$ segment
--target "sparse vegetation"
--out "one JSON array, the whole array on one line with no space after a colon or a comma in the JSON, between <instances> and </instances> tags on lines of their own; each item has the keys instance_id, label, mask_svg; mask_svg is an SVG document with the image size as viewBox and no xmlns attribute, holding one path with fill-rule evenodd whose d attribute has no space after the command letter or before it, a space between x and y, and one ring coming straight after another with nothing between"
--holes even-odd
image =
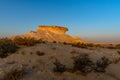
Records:
<instances>
[{"instance_id":1,"label":"sparse vegetation","mask_svg":"<svg viewBox=\"0 0 120 80\"><path fill-rule=\"evenodd\" d=\"M40 40L35 40L34 38L26 37L22 37L16 36L13 41L17 44L20 45L29 46L33 46L37 43L42 43L44 41Z\"/></svg>"},{"instance_id":2,"label":"sparse vegetation","mask_svg":"<svg viewBox=\"0 0 120 80\"><path fill-rule=\"evenodd\" d=\"M59 60L57 59L55 59L54 66L55 64L54 70L53 68L54 72L63 72L67 70L65 65L61 64Z\"/></svg>"},{"instance_id":3,"label":"sparse vegetation","mask_svg":"<svg viewBox=\"0 0 120 80\"><path fill-rule=\"evenodd\" d=\"M31 56L33 53L34 52L30 52Z\"/></svg>"},{"instance_id":4,"label":"sparse vegetation","mask_svg":"<svg viewBox=\"0 0 120 80\"><path fill-rule=\"evenodd\" d=\"M6 74L3 80L19 80L24 76L25 72L25 68L21 68L23 69L15 69Z\"/></svg>"},{"instance_id":5,"label":"sparse vegetation","mask_svg":"<svg viewBox=\"0 0 120 80\"><path fill-rule=\"evenodd\" d=\"M25 52L23 51L20 53L23 55L25 55Z\"/></svg>"},{"instance_id":6,"label":"sparse vegetation","mask_svg":"<svg viewBox=\"0 0 120 80\"><path fill-rule=\"evenodd\" d=\"M73 58L74 62L74 64L73 62L74 67L70 69L67 69L65 65L61 64L59 60L56 59L55 63L54 61L55 69L54 67L54 72L62 72L66 71L73 72L79 71L83 74L85 75L93 71L98 72L105 72L105 70L108 66L108 65L112 63L109 59L105 57L101 57L100 59L95 62L94 62L91 60L90 59L88 54L82 54L78 56ZM120 57L118 60L117 58L117 62L119 62L120 61Z\"/></svg>"},{"instance_id":7,"label":"sparse vegetation","mask_svg":"<svg viewBox=\"0 0 120 80\"><path fill-rule=\"evenodd\" d=\"M0 39L0 58L3 58L8 56L8 55L17 51L19 47L11 40L6 38L2 39Z\"/></svg>"},{"instance_id":8,"label":"sparse vegetation","mask_svg":"<svg viewBox=\"0 0 120 80\"><path fill-rule=\"evenodd\" d=\"M36 51L36 53L38 56L42 56L46 54L44 52Z\"/></svg>"},{"instance_id":9,"label":"sparse vegetation","mask_svg":"<svg viewBox=\"0 0 120 80\"><path fill-rule=\"evenodd\" d=\"M80 55L75 58L74 59L74 69L75 71L78 70L83 73L85 74L91 72L91 71L100 72L105 72L105 68L106 69L108 65L112 63L108 58L104 57L101 58L94 63L94 62L90 60L89 56L86 54L82 55ZM117 61L118 61L118 60L117 59Z\"/></svg>"},{"instance_id":10,"label":"sparse vegetation","mask_svg":"<svg viewBox=\"0 0 120 80\"><path fill-rule=\"evenodd\" d=\"M94 63L92 62L87 54L82 54L84 55L80 55L75 58L74 59L74 70L78 70L82 72L83 73L88 73L92 71L93 69L93 67Z\"/></svg>"},{"instance_id":11,"label":"sparse vegetation","mask_svg":"<svg viewBox=\"0 0 120 80\"><path fill-rule=\"evenodd\" d=\"M111 49L115 49L117 48L113 46L109 46L106 48Z\"/></svg>"},{"instance_id":12,"label":"sparse vegetation","mask_svg":"<svg viewBox=\"0 0 120 80\"><path fill-rule=\"evenodd\" d=\"M120 56L120 51L118 51L117 52Z\"/></svg>"},{"instance_id":13,"label":"sparse vegetation","mask_svg":"<svg viewBox=\"0 0 120 80\"><path fill-rule=\"evenodd\" d=\"M113 63L116 64L120 62L120 57L113 59Z\"/></svg>"},{"instance_id":14,"label":"sparse vegetation","mask_svg":"<svg viewBox=\"0 0 120 80\"><path fill-rule=\"evenodd\" d=\"M52 47L53 50L56 50L56 47Z\"/></svg>"},{"instance_id":15,"label":"sparse vegetation","mask_svg":"<svg viewBox=\"0 0 120 80\"><path fill-rule=\"evenodd\" d=\"M120 49L120 44L117 44L116 47L118 49Z\"/></svg>"},{"instance_id":16,"label":"sparse vegetation","mask_svg":"<svg viewBox=\"0 0 120 80\"><path fill-rule=\"evenodd\" d=\"M105 72L105 68L106 69L108 65L112 63L108 58L104 57L100 58L102 59L97 60L97 61L95 65L95 71L98 72Z\"/></svg>"},{"instance_id":17,"label":"sparse vegetation","mask_svg":"<svg viewBox=\"0 0 120 80\"><path fill-rule=\"evenodd\" d=\"M80 42L72 44L72 46L82 48L88 48L87 44L81 43Z\"/></svg>"},{"instance_id":18,"label":"sparse vegetation","mask_svg":"<svg viewBox=\"0 0 120 80\"><path fill-rule=\"evenodd\" d=\"M75 50L73 50L69 53L74 54L80 53Z\"/></svg>"},{"instance_id":19,"label":"sparse vegetation","mask_svg":"<svg viewBox=\"0 0 120 80\"><path fill-rule=\"evenodd\" d=\"M58 43L55 41L53 41L53 43Z\"/></svg>"},{"instance_id":20,"label":"sparse vegetation","mask_svg":"<svg viewBox=\"0 0 120 80\"><path fill-rule=\"evenodd\" d=\"M90 47L95 47L97 46L92 43L83 43L77 42L79 43L72 43L71 45L75 47L84 48L88 49Z\"/></svg>"},{"instance_id":21,"label":"sparse vegetation","mask_svg":"<svg viewBox=\"0 0 120 80\"><path fill-rule=\"evenodd\" d=\"M65 45L67 45L67 43L65 42L62 43Z\"/></svg>"}]
</instances>

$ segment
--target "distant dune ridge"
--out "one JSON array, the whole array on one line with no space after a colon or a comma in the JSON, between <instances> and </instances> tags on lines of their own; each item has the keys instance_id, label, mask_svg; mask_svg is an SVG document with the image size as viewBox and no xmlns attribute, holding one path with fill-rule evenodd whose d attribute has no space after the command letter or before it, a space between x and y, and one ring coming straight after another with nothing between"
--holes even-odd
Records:
<instances>
[{"instance_id":1,"label":"distant dune ridge","mask_svg":"<svg viewBox=\"0 0 120 80\"><path fill-rule=\"evenodd\" d=\"M29 37L37 39L41 39L45 41L52 42L54 41L59 42L73 43L74 42L85 42L85 41L77 37L73 37L65 33L68 31L68 28L59 26L47 26L41 25L43 26L38 26L38 29L35 31L31 31L28 33L21 35L19 36L24 37Z\"/></svg>"}]
</instances>

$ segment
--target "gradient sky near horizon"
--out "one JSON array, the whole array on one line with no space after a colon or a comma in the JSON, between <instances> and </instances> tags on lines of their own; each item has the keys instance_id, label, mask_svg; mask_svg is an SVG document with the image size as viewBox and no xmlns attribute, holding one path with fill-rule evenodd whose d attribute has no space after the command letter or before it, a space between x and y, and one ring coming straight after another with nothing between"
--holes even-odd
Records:
<instances>
[{"instance_id":1,"label":"gradient sky near horizon","mask_svg":"<svg viewBox=\"0 0 120 80\"><path fill-rule=\"evenodd\" d=\"M0 0L0 37L10 36L15 35L23 34L29 32L29 30L36 30L39 24L40 25L55 25L64 26L69 28L69 30L67 33L74 36L77 36L83 39L90 41L99 41L104 42L102 41L111 42L120 42L120 0Z\"/></svg>"}]
</instances>

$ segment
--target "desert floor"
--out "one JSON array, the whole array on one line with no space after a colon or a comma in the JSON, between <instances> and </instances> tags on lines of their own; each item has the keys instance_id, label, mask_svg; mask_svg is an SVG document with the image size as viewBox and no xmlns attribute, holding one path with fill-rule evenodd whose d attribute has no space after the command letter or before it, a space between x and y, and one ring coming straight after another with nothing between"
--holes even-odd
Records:
<instances>
[{"instance_id":1,"label":"desert floor","mask_svg":"<svg viewBox=\"0 0 120 80\"><path fill-rule=\"evenodd\" d=\"M26 74L20 79L23 80L120 80L120 62L116 63L118 64L113 63L108 66L105 73L92 72L87 74L88 75L81 75L80 71L72 73L67 71L66 71L62 73L58 73L53 71L53 68L56 66L53 64L56 58L57 59L63 64L66 65L67 68L72 68L73 66L73 58L81 54L88 54L92 60L93 61L95 61L99 59L103 56L104 56L113 61L120 58L120 54L118 54L119 49L112 49L95 47L89 48L87 49L74 47L70 45L59 44L55 43L42 43L40 44L36 44L35 46L29 47L23 47L19 49L16 53L8 56L9 57L4 58L0 58L0 80L2 80L2 76L3 78L5 76L7 72L9 72L14 69L18 68L19 69L22 67L26 67ZM43 55L38 55L38 53L43 53Z\"/></svg>"}]
</instances>

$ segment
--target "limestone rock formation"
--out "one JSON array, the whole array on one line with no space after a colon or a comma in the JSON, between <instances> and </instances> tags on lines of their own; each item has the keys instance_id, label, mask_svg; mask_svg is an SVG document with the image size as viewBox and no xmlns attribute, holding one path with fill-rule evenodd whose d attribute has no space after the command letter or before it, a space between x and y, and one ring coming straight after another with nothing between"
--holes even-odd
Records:
<instances>
[{"instance_id":1,"label":"limestone rock formation","mask_svg":"<svg viewBox=\"0 0 120 80\"><path fill-rule=\"evenodd\" d=\"M57 26L39 26L37 32L40 32L41 30L50 31L54 33L60 34L64 34L67 30L68 32L68 28Z\"/></svg>"},{"instance_id":2,"label":"limestone rock formation","mask_svg":"<svg viewBox=\"0 0 120 80\"><path fill-rule=\"evenodd\" d=\"M65 33L66 32L68 31L68 28L59 26L38 26L38 29L35 31L31 31L28 33L20 36L25 37L31 37L37 39L41 39L45 41L52 42L54 41L59 42L64 42L68 43L77 42L84 42L84 40L81 40L83 39L73 37Z\"/></svg>"}]
</instances>

